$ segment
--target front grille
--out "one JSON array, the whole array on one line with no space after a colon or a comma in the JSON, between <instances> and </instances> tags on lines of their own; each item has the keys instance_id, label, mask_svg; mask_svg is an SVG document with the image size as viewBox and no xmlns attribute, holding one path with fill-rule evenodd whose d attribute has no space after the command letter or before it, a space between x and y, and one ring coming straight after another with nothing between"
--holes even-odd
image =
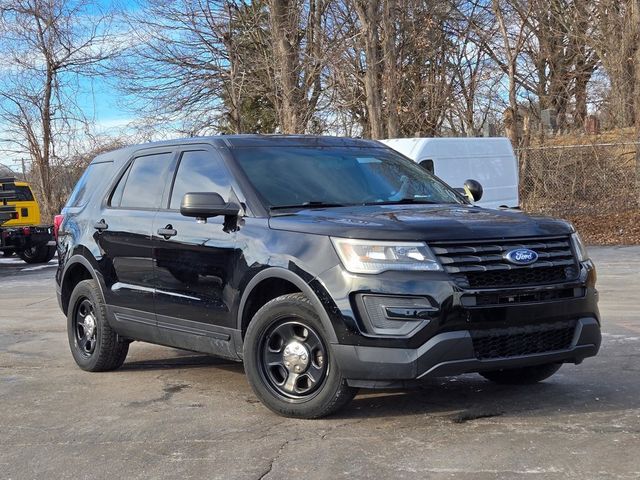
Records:
<instances>
[{"instance_id":1,"label":"front grille","mask_svg":"<svg viewBox=\"0 0 640 480\"><path fill-rule=\"evenodd\" d=\"M578 298L584 296L584 288L580 287L570 288L559 288L548 290L526 291L521 291L480 293L471 295L463 295L461 298L461 304L465 307L476 307L531 303L547 301L551 301L574 298Z\"/></svg>"},{"instance_id":2,"label":"front grille","mask_svg":"<svg viewBox=\"0 0 640 480\"><path fill-rule=\"evenodd\" d=\"M518 327L512 327L500 329L470 330L476 357L481 360L504 358L542 353L569 349L572 343L576 327L576 320L549 323Z\"/></svg>"},{"instance_id":3,"label":"front grille","mask_svg":"<svg viewBox=\"0 0 640 480\"><path fill-rule=\"evenodd\" d=\"M577 279L579 272L568 237L557 238L518 240L483 241L461 243L434 243L430 246L444 268L461 288L494 288L552 284ZM517 248L525 248L533 250L538 254L538 260L531 265L521 266L509 263L504 257L505 252Z\"/></svg>"}]
</instances>

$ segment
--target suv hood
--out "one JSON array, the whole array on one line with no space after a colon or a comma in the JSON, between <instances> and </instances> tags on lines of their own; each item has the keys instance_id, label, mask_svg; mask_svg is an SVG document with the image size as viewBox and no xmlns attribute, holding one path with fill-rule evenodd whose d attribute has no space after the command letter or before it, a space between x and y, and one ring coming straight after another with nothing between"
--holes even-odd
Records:
<instances>
[{"instance_id":1,"label":"suv hood","mask_svg":"<svg viewBox=\"0 0 640 480\"><path fill-rule=\"evenodd\" d=\"M290 213L277 214L268 220L272 229L349 238L384 240L411 240L430 241L494 239L565 235L570 234L574 230L569 222L547 217L535 217L511 210L493 210L472 206L471 205L397 205L345 207L302 210Z\"/></svg>"}]
</instances>

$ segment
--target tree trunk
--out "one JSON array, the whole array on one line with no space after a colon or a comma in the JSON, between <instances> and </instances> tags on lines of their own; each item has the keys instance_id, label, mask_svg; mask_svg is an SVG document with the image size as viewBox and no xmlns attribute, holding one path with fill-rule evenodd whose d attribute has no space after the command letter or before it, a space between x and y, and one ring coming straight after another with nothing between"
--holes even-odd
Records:
<instances>
[{"instance_id":1,"label":"tree trunk","mask_svg":"<svg viewBox=\"0 0 640 480\"><path fill-rule=\"evenodd\" d=\"M274 41L274 51L276 70L276 97L282 133L305 133L301 126L298 99L298 90L296 69L297 61L297 32L298 22L294 20L298 12L298 6L289 0L271 0L270 19L272 34Z\"/></svg>"},{"instance_id":2,"label":"tree trunk","mask_svg":"<svg viewBox=\"0 0 640 480\"><path fill-rule=\"evenodd\" d=\"M575 109L573 117L574 130L584 130L585 122L587 115L587 86L591 75L583 72L577 72L575 79L574 93L575 101Z\"/></svg>"},{"instance_id":3,"label":"tree trunk","mask_svg":"<svg viewBox=\"0 0 640 480\"><path fill-rule=\"evenodd\" d=\"M385 38L383 47L384 55L384 71L383 73L386 97L387 109L387 135L390 139L398 137L399 129L398 106L398 82L397 77L398 73L396 45L396 0L384 0L384 11L383 26Z\"/></svg>"},{"instance_id":4,"label":"tree trunk","mask_svg":"<svg viewBox=\"0 0 640 480\"><path fill-rule=\"evenodd\" d=\"M632 0L632 21L635 26L635 54L633 58L635 73L635 90L634 97L635 123L635 133L636 141L640 141L640 44L640 0ZM640 206L640 144L636 144L636 198Z\"/></svg>"},{"instance_id":5,"label":"tree trunk","mask_svg":"<svg viewBox=\"0 0 640 480\"><path fill-rule=\"evenodd\" d=\"M42 128L42 154L34 158L37 168L42 198L45 222L50 222L54 213L53 208L52 187L50 175L50 161L52 137L52 129L51 100L52 96L55 71L52 65L48 64L45 84L44 89L43 104L41 116Z\"/></svg>"},{"instance_id":6,"label":"tree trunk","mask_svg":"<svg viewBox=\"0 0 640 480\"><path fill-rule=\"evenodd\" d=\"M364 45L364 52L366 59L366 68L364 74L364 84L366 97L365 101L370 129L369 133L371 138L376 139L384 138L384 130L382 120L382 107L380 77L379 39L377 27L379 20L379 0L360 0L356 2L356 10L360 21Z\"/></svg>"}]
</instances>

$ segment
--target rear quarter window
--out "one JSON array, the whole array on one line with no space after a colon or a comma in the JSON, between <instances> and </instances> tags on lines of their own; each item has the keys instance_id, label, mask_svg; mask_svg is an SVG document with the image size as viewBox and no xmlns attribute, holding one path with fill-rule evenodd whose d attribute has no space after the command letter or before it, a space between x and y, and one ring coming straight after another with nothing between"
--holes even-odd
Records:
<instances>
[{"instance_id":1,"label":"rear quarter window","mask_svg":"<svg viewBox=\"0 0 640 480\"><path fill-rule=\"evenodd\" d=\"M91 196L104 180L109 178L111 169L113 162L103 162L90 164L78 181L67 202L66 207L81 207L87 204Z\"/></svg>"}]
</instances>

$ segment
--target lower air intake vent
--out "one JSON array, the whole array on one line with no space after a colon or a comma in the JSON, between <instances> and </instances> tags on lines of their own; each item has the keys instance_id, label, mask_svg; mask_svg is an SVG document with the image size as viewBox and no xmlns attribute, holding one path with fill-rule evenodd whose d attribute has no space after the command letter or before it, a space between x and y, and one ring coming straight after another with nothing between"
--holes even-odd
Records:
<instances>
[{"instance_id":1,"label":"lower air intake vent","mask_svg":"<svg viewBox=\"0 0 640 480\"><path fill-rule=\"evenodd\" d=\"M470 331L477 359L497 359L563 350L570 348L576 328L576 320L500 329L474 330Z\"/></svg>"}]
</instances>

